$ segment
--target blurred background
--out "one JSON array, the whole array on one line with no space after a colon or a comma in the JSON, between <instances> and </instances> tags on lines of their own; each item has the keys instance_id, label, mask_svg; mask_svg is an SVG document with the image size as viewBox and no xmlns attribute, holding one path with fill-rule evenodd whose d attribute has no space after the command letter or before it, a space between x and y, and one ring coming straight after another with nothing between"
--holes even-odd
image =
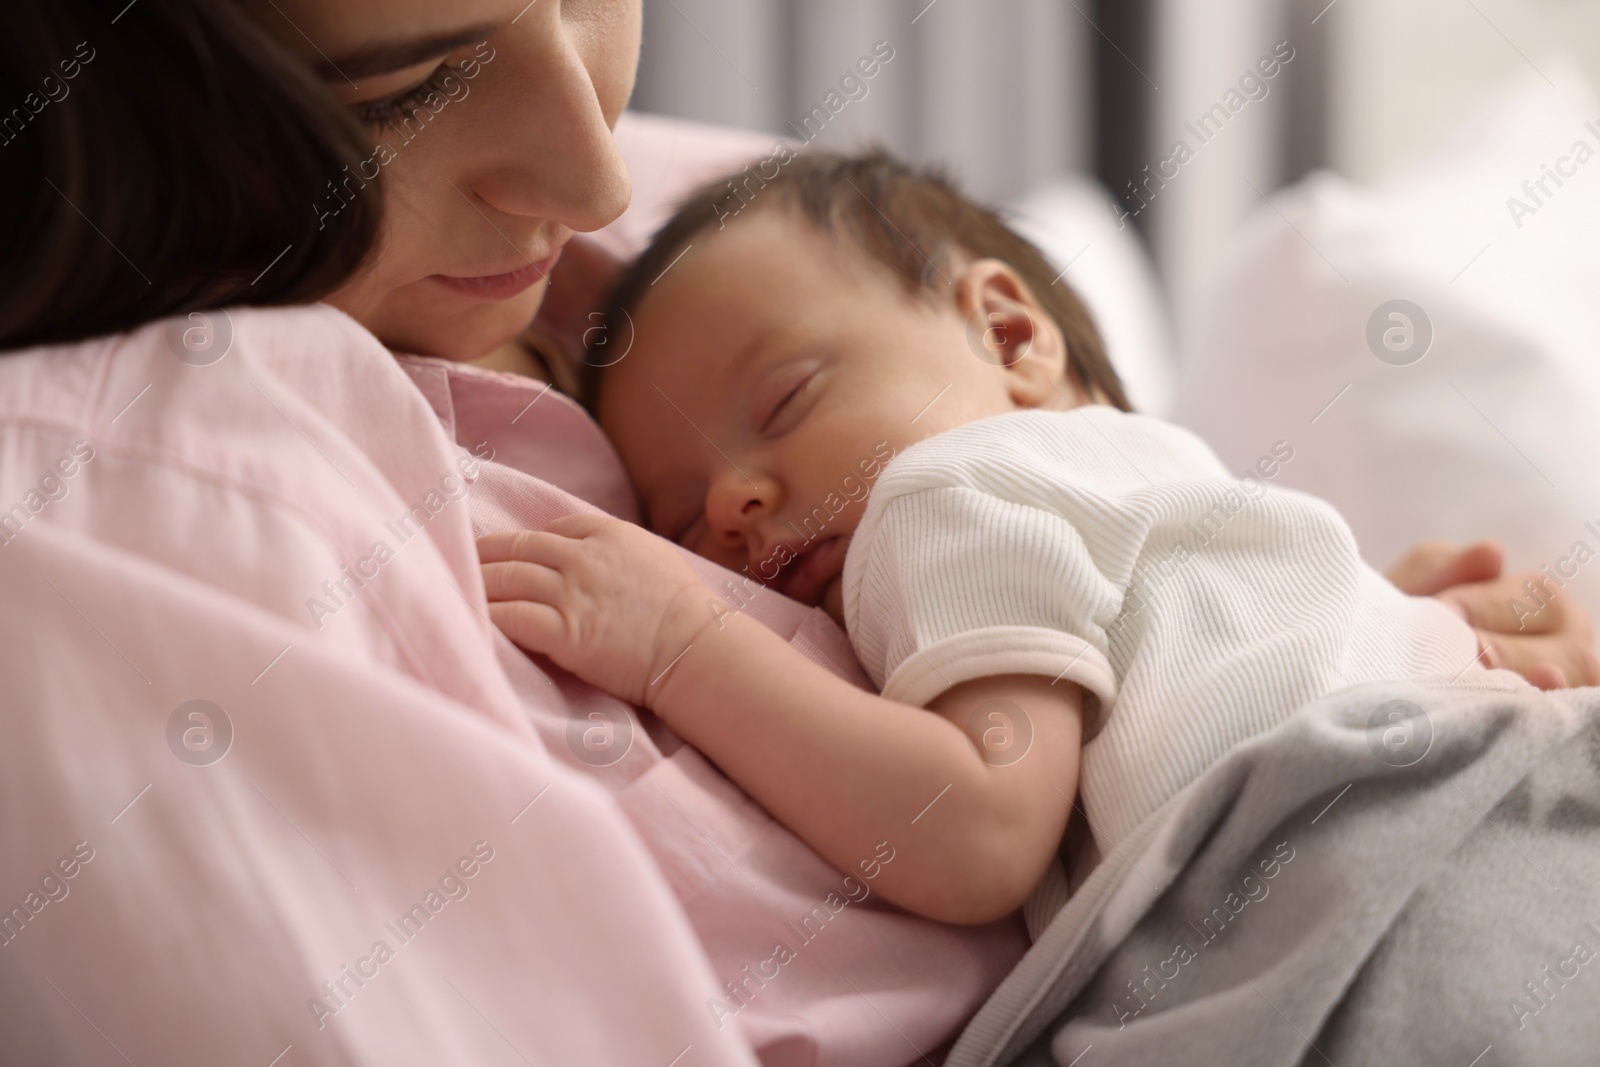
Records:
<instances>
[{"instance_id":1,"label":"blurred background","mask_svg":"<svg viewBox=\"0 0 1600 1067\"><path fill-rule=\"evenodd\" d=\"M973 193L1000 202L1062 175L1090 174L1118 199L1152 255L1180 338L1197 313L1230 234L1277 189L1322 166L1361 182L1378 182L1423 159L1502 86L1568 61L1600 76L1600 4L1589 0L919 0L646 0L644 47L634 109L846 147L877 139L908 158L947 162ZM1194 126L1283 41L1294 57L1248 96L1201 145ZM826 123L806 122L851 67L881 40L893 48L893 58ZM1172 180L1134 192L1181 139L1196 150Z\"/></svg>"}]
</instances>

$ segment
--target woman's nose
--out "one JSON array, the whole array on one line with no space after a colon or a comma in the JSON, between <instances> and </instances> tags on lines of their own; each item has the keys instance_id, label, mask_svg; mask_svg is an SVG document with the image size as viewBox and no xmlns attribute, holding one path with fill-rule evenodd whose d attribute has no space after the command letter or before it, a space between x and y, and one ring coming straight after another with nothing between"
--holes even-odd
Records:
<instances>
[{"instance_id":1,"label":"woman's nose","mask_svg":"<svg viewBox=\"0 0 1600 1067\"><path fill-rule=\"evenodd\" d=\"M730 470L713 481L708 491L706 509L708 523L720 546L728 548L746 550L757 546L762 539L759 526L781 506L781 490L775 481L766 477L752 477Z\"/></svg>"},{"instance_id":2,"label":"woman's nose","mask_svg":"<svg viewBox=\"0 0 1600 1067\"><path fill-rule=\"evenodd\" d=\"M607 120L605 97L617 94L603 71L591 73L564 23L557 16L555 27L543 26L540 32L505 36L499 74L510 84L496 96L493 112L482 117L495 128L496 157L471 178L472 191L493 208L508 215L549 219L581 233L596 230L616 219L628 205L632 184Z\"/></svg>"}]
</instances>

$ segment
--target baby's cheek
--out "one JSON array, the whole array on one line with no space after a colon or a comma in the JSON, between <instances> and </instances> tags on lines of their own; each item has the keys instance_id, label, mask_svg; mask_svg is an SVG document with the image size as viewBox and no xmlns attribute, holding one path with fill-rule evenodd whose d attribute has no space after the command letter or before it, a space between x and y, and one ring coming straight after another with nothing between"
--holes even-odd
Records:
<instances>
[{"instance_id":1,"label":"baby's cheek","mask_svg":"<svg viewBox=\"0 0 1600 1067\"><path fill-rule=\"evenodd\" d=\"M686 540L683 546L695 554L736 572L741 572L747 567L747 558L743 553L719 542L711 532L702 527L701 531Z\"/></svg>"}]
</instances>

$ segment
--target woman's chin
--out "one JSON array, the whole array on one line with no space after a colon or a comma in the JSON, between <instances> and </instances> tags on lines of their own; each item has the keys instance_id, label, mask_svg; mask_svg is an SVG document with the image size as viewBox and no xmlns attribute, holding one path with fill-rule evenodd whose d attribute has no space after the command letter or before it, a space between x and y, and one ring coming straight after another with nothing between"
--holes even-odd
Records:
<instances>
[{"instance_id":1,"label":"woman's chin","mask_svg":"<svg viewBox=\"0 0 1600 1067\"><path fill-rule=\"evenodd\" d=\"M522 335L537 314L549 282L542 281L507 299L490 301L468 297L427 279L393 291L361 314L345 307L392 351L436 357L456 362L469 362L485 356ZM338 299L329 300L339 307Z\"/></svg>"}]
</instances>

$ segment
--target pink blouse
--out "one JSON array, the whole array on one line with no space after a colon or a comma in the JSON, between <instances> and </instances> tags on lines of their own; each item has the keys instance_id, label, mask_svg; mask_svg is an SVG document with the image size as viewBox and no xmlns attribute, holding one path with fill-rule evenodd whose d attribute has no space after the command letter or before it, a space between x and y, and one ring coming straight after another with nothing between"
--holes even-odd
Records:
<instances>
[{"instance_id":1,"label":"pink blouse","mask_svg":"<svg viewBox=\"0 0 1600 1067\"><path fill-rule=\"evenodd\" d=\"M961 929L908 916L831 868L661 724L513 648L489 625L473 536L596 506L629 516L635 507L615 455L581 409L535 382L424 359L397 360L357 323L326 306L278 311L233 310L76 345L0 356L0 1038L7 1063L322 1064L749 1064L908 1064L949 1040L1026 948L1016 923ZM860 682L845 640L823 614L768 594L749 609L807 655ZM227 353L209 364L183 343L185 328L201 341ZM715 585L726 572L695 562Z\"/></svg>"}]
</instances>

